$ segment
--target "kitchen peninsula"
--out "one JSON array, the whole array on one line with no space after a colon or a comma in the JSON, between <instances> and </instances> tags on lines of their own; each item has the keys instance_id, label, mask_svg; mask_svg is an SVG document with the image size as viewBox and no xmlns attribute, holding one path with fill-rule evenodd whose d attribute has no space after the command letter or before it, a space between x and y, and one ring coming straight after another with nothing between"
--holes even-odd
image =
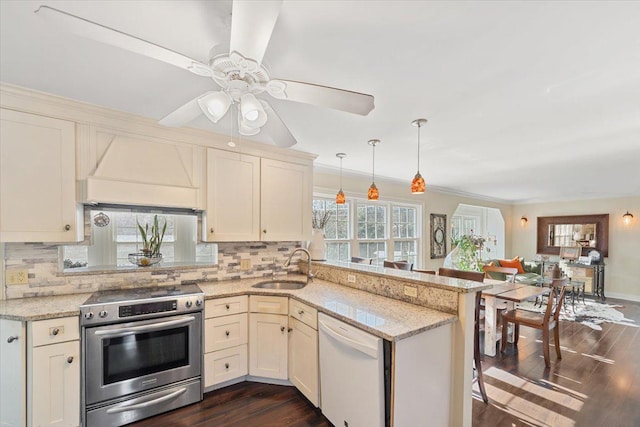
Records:
<instances>
[{"instance_id":1,"label":"kitchen peninsula","mask_svg":"<svg viewBox=\"0 0 640 427\"><path fill-rule=\"evenodd\" d=\"M289 298L293 302L297 301L387 341L393 354L391 400L393 425L402 426L411 420L411 425L432 425L435 418L442 420L443 425L471 426L472 339L473 335L473 301L475 292L491 286L472 282L423 274L348 263L340 264L312 263L312 271L317 278L300 290L278 290L258 289L251 287L266 278L198 283L207 301L230 297L263 295ZM7 300L0 302L0 319L10 319L23 322L79 315L78 307L89 295L84 293L64 296ZM288 275L286 279L301 278L297 275ZM306 263L301 261L300 268L306 268Z\"/></svg>"}]
</instances>

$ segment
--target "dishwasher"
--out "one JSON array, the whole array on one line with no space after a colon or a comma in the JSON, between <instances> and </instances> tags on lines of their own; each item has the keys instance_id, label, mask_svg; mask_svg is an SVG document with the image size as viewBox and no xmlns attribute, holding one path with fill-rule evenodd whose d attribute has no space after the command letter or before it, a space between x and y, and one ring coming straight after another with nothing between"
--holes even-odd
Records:
<instances>
[{"instance_id":1,"label":"dishwasher","mask_svg":"<svg viewBox=\"0 0 640 427\"><path fill-rule=\"evenodd\" d=\"M389 424L389 397L390 387L388 362L390 350L390 343L327 315L318 313L321 390L321 411L337 427L383 427Z\"/></svg>"}]
</instances>

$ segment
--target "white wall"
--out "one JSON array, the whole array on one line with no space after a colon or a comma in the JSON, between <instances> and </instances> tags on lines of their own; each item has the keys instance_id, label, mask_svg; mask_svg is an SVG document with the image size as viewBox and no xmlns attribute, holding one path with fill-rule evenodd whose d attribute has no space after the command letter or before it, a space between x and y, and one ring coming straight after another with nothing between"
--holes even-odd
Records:
<instances>
[{"instance_id":1,"label":"white wall","mask_svg":"<svg viewBox=\"0 0 640 427\"><path fill-rule=\"evenodd\" d=\"M536 256L537 216L551 216L593 214L609 214L609 256L605 260L605 296L640 301L640 196L633 197L559 202L514 205L510 222L514 224L511 236L511 242L512 254L522 256L529 259ZM633 222L628 226L624 225L622 217L628 209L634 216ZM519 221L522 215L528 218L528 224L523 228Z\"/></svg>"},{"instance_id":2,"label":"white wall","mask_svg":"<svg viewBox=\"0 0 640 427\"><path fill-rule=\"evenodd\" d=\"M411 195L410 190L410 181L414 176L408 171L406 182L394 181L376 177L376 184L380 193L380 200L385 200L418 204L422 205L423 220L422 227L423 246L420 266L424 269L437 269L443 265L444 258L430 260L430 213L447 214L447 253L450 249L450 221L459 203L496 208L500 210L505 221L506 235L506 245L505 250L507 254L511 253L511 242L510 235L512 212L512 205L494 201L478 199L472 197L434 191L429 189L428 176L427 179L427 192L422 195ZM335 195L340 187L339 172L325 169L314 168L314 195ZM366 193L371 182L371 176L355 175L343 173L343 180L342 187L347 198L351 197L366 198Z\"/></svg>"}]
</instances>

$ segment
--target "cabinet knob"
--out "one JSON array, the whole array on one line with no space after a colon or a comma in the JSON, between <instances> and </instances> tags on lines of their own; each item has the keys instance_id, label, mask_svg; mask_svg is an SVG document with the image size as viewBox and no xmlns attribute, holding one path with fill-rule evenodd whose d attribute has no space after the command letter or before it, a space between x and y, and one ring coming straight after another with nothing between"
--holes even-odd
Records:
<instances>
[{"instance_id":1,"label":"cabinet knob","mask_svg":"<svg viewBox=\"0 0 640 427\"><path fill-rule=\"evenodd\" d=\"M280 330L282 331L280 332L284 332L286 328L284 327L286 326L281 326Z\"/></svg>"},{"instance_id":2,"label":"cabinet knob","mask_svg":"<svg viewBox=\"0 0 640 427\"><path fill-rule=\"evenodd\" d=\"M71 364L73 362L74 358L73 356L69 356L67 359L67 363Z\"/></svg>"},{"instance_id":3,"label":"cabinet knob","mask_svg":"<svg viewBox=\"0 0 640 427\"><path fill-rule=\"evenodd\" d=\"M263 229L263 233L266 234L267 232L267 230L265 229Z\"/></svg>"},{"instance_id":4,"label":"cabinet knob","mask_svg":"<svg viewBox=\"0 0 640 427\"><path fill-rule=\"evenodd\" d=\"M214 228L210 228L210 233L213 234L214 234Z\"/></svg>"},{"instance_id":5,"label":"cabinet knob","mask_svg":"<svg viewBox=\"0 0 640 427\"><path fill-rule=\"evenodd\" d=\"M71 230L71 226L68 224L67 223L64 227L64 231L69 231Z\"/></svg>"},{"instance_id":6,"label":"cabinet knob","mask_svg":"<svg viewBox=\"0 0 640 427\"><path fill-rule=\"evenodd\" d=\"M292 328L288 328L288 333L290 333L294 330Z\"/></svg>"},{"instance_id":7,"label":"cabinet knob","mask_svg":"<svg viewBox=\"0 0 640 427\"><path fill-rule=\"evenodd\" d=\"M51 335L57 336L58 335L60 331L59 328L53 328L51 331Z\"/></svg>"},{"instance_id":8,"label":"cabinet knob","mask_svg":"<svg viewBox=\"0 0 640 427\"><path fill-rule=\"evenodd\" d=\"M230 309L230 305L228 304L225 305L225 306L228 311Z\"/></svg>"},{"instance_id":9,"label":"cabinet knob","mask_svg":"<svg viewBox=\"0 0 640 427\"><path fill-rule=\"evenodd\" d=\"M225 363L225 368L228 369L229 369L230 366L229 363Z\"/></svg>"},{"instance_id":10,"label":"cabinet knob","mask_svg":"<svg viewBox=\"0 0 640 427\"><path fill-rule=\"evenodd\" d=\"M304 311L303 310L299 310L298 313L299 315L303 315L304 313Z\"/></svg>"},{"instance_id":11,"label":"cabinet knob","mask_svg":"<svg viewBox=\"0 0 640 427\"><path fill-rule=\"evenodd\" d=\"M9 336L7 340L7 343L12 343L12 342L17 340L20 338L17 336Z\"/></svg>"},{"instance_id":12,"label":"cabinet knob","mask_svg":"<svg viewBox=\"0 0 640 427\"><path fill-rule=\"evenodd\" d=\"M225 334L228 338L230 334L230 331L227 330L226 332L225 330Z\"/></svg>"}]
</instances>

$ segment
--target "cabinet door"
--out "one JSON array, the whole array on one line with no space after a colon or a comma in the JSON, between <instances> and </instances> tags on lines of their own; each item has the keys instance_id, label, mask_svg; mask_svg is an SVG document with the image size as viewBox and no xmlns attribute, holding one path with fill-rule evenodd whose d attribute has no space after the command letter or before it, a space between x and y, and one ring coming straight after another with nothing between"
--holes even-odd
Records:
<instances>
[{"instance_id":1,"label":"cabinet door","mask_svg":"<svg viewBox=\"0 0 640 427\"><path fill-rule=\"evenodd\" d=\"M80 374L79 341L70 341L62 343L42 346L33 348L30 360L29 401L29 426L79 426L80 402Z\"/></svg>"},{"instance_id":2,"label":"cabinet door","mask_svg":"<svg viewBox=\"0 0 640 427\"><path fill-rule=\"evenodd\" d=\"M20 426L25 425L26 409L26 370L26 338L24 323L12 320L0 319L0 426Z\"/></svg>"},{"instance_id":3,"label":"cabinet door","mask_svg":"<svg viewBox=\"0 0 640 427\"><path fill-rule=\"evenodd\" d=\"M313 404L318 407L318 377L319 373L318 368L318 332L295 318L289 317L289 323L290 331L289 342L289 379L309 400Z\"/></svg>"},{"instance_id":4,"label":"cabinet door","mask_svg":"<svg viewBox=\"0 0 640 427\"><path fill-rule=\"evenodd\" d=\"M311 226L312 204L311 196L312 190L312 176L311 167L268 159L261 159L261 226L262 230L261 241L292 241L309 240L311 236Z\"/></svg>"},{"instance_id":5,"label":"cabinet door","mask_svg":"<svg viewBox=\"0 0 640 427\"><path fill-rule=\"evenodd\" d=\"M207 241L259 241L260 232L260 159L257 157L213 149L207 149L207 201L205 222L204 226L206 231L203 235Z\"/></svg>"},{"instance_id":6,"label":"cabinet door","mask_svg":"<svg viewBox=\"0 0 640 427\"><path fill-rule=\"evenodd\" d=\"M83 232L82 222L78 221L76 206L75 123L66 121L2 109L0 119L0 241L13 242L58 242L81 241Z\"/></svg>"},{"instance_id":7,"label":"cabinet door","mask_svg":"<svg viewBox=\"0 0 640 427\"><path fill-rule=\"evenodd\" d=\"M250 313L249 340L249 374L251 375L275 379L287 379L288 340L287 323L287 316L283 315L269 314L258 314Z\"/></svg>"}]
</instances>

